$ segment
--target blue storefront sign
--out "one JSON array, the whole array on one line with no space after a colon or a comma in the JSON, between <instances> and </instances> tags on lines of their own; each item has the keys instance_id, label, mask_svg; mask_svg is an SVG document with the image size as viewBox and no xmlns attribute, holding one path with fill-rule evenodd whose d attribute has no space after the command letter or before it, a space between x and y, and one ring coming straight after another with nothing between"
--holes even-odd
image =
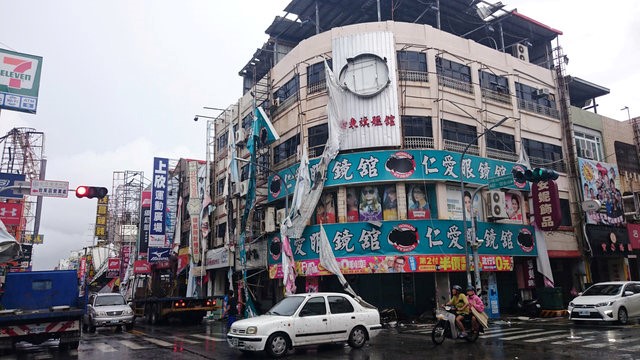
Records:
<instances>
[{"instance_id":1,"label":"blue storefront sign","mask_svg":"<svg viewBox=\"0 0 640 360\"><path fill-rule=\"evenodd\" d=\"M25 181L25 174L0 173L0 189L12 186L14 186L16 181ZM24 195L14 193L12 189L0 191L0 198L5 198L22 199Z\"/></svg>"},{"instance_id":2,"label":"blue storefront sign","mask_svg":"<svg viewBox=\"0 0 640 360\"><path fill-rule=\"evenodd\" d=\"M336 258L363 256L394 255L418 255L465 254L465 246L463 232L463 222L458 220L404 220L404 221L385 221L379 227L367 222L328 224L323 225ZM522 256L537 256L533 227L525 225L479 222L477 226L476 237L483 242L477 251L481 255ZM319 259L320 226L307 226L301 238L292 240L293 255L296 261ZM279 235L272 235L269 240L269 264L279 263Z\"/></svg>"},{"instance_id":3,"label":"blue storefront sign","mask_svg":"<svg viewBox=\"0 0 640 360\"><path fill-rule=\"evenodd\" d=\"M482 185L489 184L491 178L501 177L510 174L515 163L469 155L465 155L462 166L460 164L461 153L438 150L409 150L401 151L387 150L338 155L329 165L325 187L366 183L372 182L423 181L460 181L462 175L466 184ZM299 165L295 165L269 177L268 196L268 202L284 197L287 193L292 194L295 186L295 175ZM503 187L510 189L525 191L529 191L529 185L512 183ZM314 179L319 159L310 160L311 179ZM285 183L286 189L282 188Z\"/></svg>"},{"instance_id":4,"label":"blue storefront sign","mask_svg":"<svg viewBox=\"0 0 640 360\"><path fill-rule=\"evenodd\" d=\"M151 201L151 222L149 232L149 247L160 247L169 246L166 243L165 221L166 211L168 172L168 159L155 157L154 160Z\"/></svg>"}]
</instances>

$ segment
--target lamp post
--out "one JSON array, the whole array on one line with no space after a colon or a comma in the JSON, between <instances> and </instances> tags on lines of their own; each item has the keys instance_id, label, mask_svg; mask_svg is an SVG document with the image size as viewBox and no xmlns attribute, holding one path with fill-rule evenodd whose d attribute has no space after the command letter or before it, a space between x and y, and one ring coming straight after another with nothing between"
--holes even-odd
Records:
<instances>
[{"instance_id":1,"label":"lamp post","mask_svg":"<svg viewBox=\"0 0 640 360\"><path fill-rule=\"evenodd\" d=\"M472 286L472 281L469 263L469 242L472 241L475 248L474 253L474 264L478 262L476 261L477 255L477 245L475 239L475 233L472 234L473 237L470 241L467 237L467 231L468 233L467 225L466 210L464 204L465 197L464 166L464 158L470 146L487 133L493 129L503 124L510 117L505 117L490 127L485 129L483 132L476 136L474 140L468 143L465 147L460 158L460 186L461 190L463 230L465 245L465 263L467 278L467 286ZM479 275L479 270L476 265L476 274ZM473 196L471 199L471 208L473 205ZM479 295L481 289L476 289L476 291ZM479 285L479 280L475 282Z\"/></svg>"}]
</instances>

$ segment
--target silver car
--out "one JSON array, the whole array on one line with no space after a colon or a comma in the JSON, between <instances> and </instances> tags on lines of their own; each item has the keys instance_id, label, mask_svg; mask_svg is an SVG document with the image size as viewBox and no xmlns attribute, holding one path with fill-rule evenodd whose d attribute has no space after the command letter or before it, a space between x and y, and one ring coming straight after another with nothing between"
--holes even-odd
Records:
<instances>
[{"instance_id":1,"label":"silver car","mask_svg":"<svg viewBox=\"0 0 640 360\"><path fill-rule=\"evenodd\" d=\"M569 319L574 322L591 321L618 322L622 324L628 323L629 319L640 317L640 282L628 281L618 281L616 282L606 282L594 284L570 302L568 307Z\"/></svg>"},{"instance_id":2,"label":"silver car","mask_svg":"<svg viewBox=\"0 0 640 360\"><path fill-rule=\"evenodd\" d=\"M86 312L83 319L83 331L95 332L97 327L104 327L117 326L120 331L123 325L128 330L133 329L134 319L134 314L132 309L125 301L124 297L118 293L97 293L90 295L87 306Z\"/></svg>"}]
</instances>

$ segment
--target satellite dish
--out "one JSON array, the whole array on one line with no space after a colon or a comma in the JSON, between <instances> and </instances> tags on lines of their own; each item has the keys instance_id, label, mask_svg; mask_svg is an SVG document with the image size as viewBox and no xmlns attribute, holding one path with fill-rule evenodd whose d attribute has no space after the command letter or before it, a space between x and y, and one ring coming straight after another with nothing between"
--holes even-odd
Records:
<instances>
[{"instance_id":1,"label":"satellite dish","mask_svg":"<svg viewBox=\"0 0 640 360\"><path fill-rule=\"evenodd\" d=\"M596 200L587 200L582 202L582 207L583 211L596 211L600 209L601 208L601 204L600 201Z\"/></svg>"}]
</instances>

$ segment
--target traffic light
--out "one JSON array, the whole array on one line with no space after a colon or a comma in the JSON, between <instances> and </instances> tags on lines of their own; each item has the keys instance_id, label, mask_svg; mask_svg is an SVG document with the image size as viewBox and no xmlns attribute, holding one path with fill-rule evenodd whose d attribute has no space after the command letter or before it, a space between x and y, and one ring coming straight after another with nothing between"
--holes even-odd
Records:
<instances>
[{"instance_id":1,"label":"traffic light","mask_svg":"<svg viewBox=\"0 0 640 360\"><path fill-rule=\"evenodd\" d=\"M75 191L77 198L98 198L100 199L105 197L108 193L108 189L104 187L86 186L78 186Z\"/></svg>"},{"instance_id":2,"label":"traffic light","mask_svg":"<svg viewBox=\"0 0 640 360\"><path fill-rule=\"evenodd\" d=\"M529 169L523 170L515 169L514 168L512 172L514 177L514 181L518 183L522 184L528 181L534 183L542 181L553 180L558 180L559 174L553 170L544 168L534 168L533 170Z\"/></svg>"}]
</instances>

